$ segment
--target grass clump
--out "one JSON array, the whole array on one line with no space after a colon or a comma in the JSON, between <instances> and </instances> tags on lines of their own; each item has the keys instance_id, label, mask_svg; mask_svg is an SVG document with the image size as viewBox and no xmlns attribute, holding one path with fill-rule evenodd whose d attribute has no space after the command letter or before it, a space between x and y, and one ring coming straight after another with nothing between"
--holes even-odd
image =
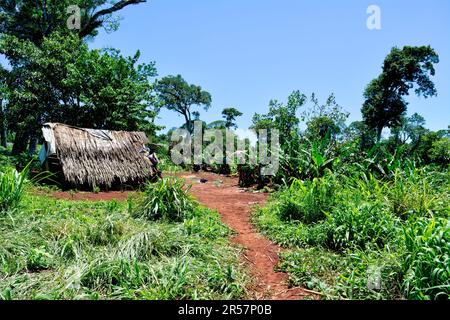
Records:
<instances>
[{"instance_id":1,"label":"grass clump","mask_svg":"<svg viewBox=\"0 0 450 320\"><path fill-rule=\"evenodd\" d=\"M335 186L335 182L331 176L327 176L322 178L315 178L311 181L302 182L301 180L295 179L289 188L285 191L279 194L281 207L279 213L281 219L287 221L294 220L301 221L308 224L312 224L325 219L326 212L330 211L334 203Z\"/></svg>"},{"instance_id":2,"label":"grass clump","mask_svg":"<svg viewBox=\"0 0 450 320\"><path fill-rule=\"evenodd\" d=\"M183 221L185 217L192 213L195 207L195 203L189 193L189 187L185 185L183 180L173 177L161 179L154 183L147 184L144 193L144 198L133 214L134 217L143 218L152 221L162 220L172 222L178 222Z\"/></svg>"},{"instance_id":3,"label":"grass clump","mask_svg":"<svg viewBox=\"0 0 450 320\"><path fill-rule=\"evenodd\" d=\"M6 168L0 172L0 215L6 212L17 208L25 192L25 188L27 183L28 167L26 167L23 171L19 173L16 169L12 168Z\"/></svg>"},{"instance_id":4,"label":"grass clump","mask_svg":"<svg viewBox=\"0 0 450 320\"><path fill-rule=\"evenodd\" d=\"M450 222L446 219L438 218L429 220L421 218L414 221L409 221L404 228L405 235L406 253L403 262L403 266L405 274L404 289L407 297L413 299L450 299Z\"/></svg>"}]
</instances>

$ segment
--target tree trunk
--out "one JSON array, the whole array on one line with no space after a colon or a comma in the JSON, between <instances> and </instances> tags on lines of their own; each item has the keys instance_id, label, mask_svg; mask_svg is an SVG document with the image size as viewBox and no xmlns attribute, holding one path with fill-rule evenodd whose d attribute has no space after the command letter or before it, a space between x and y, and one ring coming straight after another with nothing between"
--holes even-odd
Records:
<instances>
[{"instance_id":1,"label":"tree trunk","mask_svg":"<svg viewBox=\"0 0 450 320\"><path fill-rule=\"evenodd\" d=\"M31 134L29 142L28 154L31 156L32 156L36 153L37 147L37 137L35 133Z\"/></svg>"},{"instance_id":2,"label":"tree trunk","mask_svg":"<svg viewBox=\"0 0 450 320\"><path fill-rule=\"evenodd\" d=\"M18 132L17 130L12 150L12 154L15 155L19 155L24 152L26 151L28 142L29 140L29 133L26 131L19 130Z\"/></svg>"},{"instance_id":3,"label":"tree trunk","mask_svg":"<svg viewBox=\"0 0 450 320\"><path fill-rule=\"evenodd\" d=\"M4 100L0 99L0 145L4 147L5 148L7 148L7 128L5 111L3 105L3 101Z\"/></svg>"},{"instance_id":4,"label":"tree trunk","mask_svg":"<svg viewBox=\"0 0 450 320\"><path fill-rule=\"evenodd\" d=\"M0 126L0 143L2 147L7 148L7 129L5 121L1 121Z\"/></svg>"},{"instance_id":5,"label":"tree trunk","mask_svg":"<svg viewBox=\"0 0 450 320\"><path fill-rule=\"evenodd\" d=\"M378 126L377 131L377 143L381 141L382 132L383 130L383 126Z\"/></svg>"}]
</instances>

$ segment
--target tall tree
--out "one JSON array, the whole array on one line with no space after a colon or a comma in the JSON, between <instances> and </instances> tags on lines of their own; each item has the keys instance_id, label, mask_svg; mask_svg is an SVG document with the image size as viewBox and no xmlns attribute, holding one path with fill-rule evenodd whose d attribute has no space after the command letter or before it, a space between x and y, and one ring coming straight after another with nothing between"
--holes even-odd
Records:
<instances>
[{"instance_id":1,"label":"tall tree","mask_svg":"<svg viewBox=\"0 0 450 320\"><path fill-rule=\"evenodd\" d=\"M301 122L297 116L298 109L305 104L307 100L307 97L299 91L294 91L289 95L287 104L281 103L276 100L271 100L269 104L269 112L266 114L255 114L252 119L253 124L251 128L257 131L260 129L278 129L280 136L280 143L283 148L289 145L292 138L298 137L299 123Z\"/></svg>"},{"instance_id":2,"label":"tall tree","mask_svg":"<svg viewBox=\"0 0 450 320\"><path fill-rule=\"evenodd\" d=\"M400 125L401 117L406 113L408 104L403 98L409 94L411 89L415 88L415 93L426 98L437 95L436 89L430 77L435 75L434 64L439 63L439 58L435 51L429 46L414 47L406 46L401 49L394 47L386 58L384 62L382 73L367 86L364 93L365 102L362 108L362 114L366 125L372 130L376 131L378 142L381 138L382 130L387 127L390 128Z\"/></svg>"},{"instance_id":3,"label":"tall tree","mask_svg":"<svg viewBox=\"0 0 450 320\"><path fill-rule=\"evenodd\" d=\"M243 113L238 110L234 108L230 107L231 108L225 108L222 112L223 117L225 120L226 121L225 126L228 129L235 128L236 130L237 126L235 122L237 117L239 117L243 115Z\"/></svg>"},{"instance_id":4,"label":"tall tree","mask_svg":"<svg viewBox=\"0 0 450 320\"><path fill-rule=\"evenodd\" d=\"M343 132L346 126L346 121L349 115L336 101L334 94L330 94L324 104L321 104L315 94L313 93L310 99L312 106L301 113L302 119L307 124L306 135L310 140L323 139L328 133L332 139L334 139Z\"/></svg>"},{"instance_id":5,"label":"tall tree","mask_svg":"<svg viewBox=\"0 0 450 320\"><path fill-rule=\"evenodd\" d=\"M16 134L12 153L18 154L23 152L29 143L29 152L33 152L41 125L45 122L63 122L71 125L103 129L128 130L142 130L152 134L158 128L152 123L157 111L154 101L153 86L149 79L157 75L153 64L138 64L139 52L133 57L123 57L118 50L89 50L86 44L75 35L60 35L56 32L45 39L39 48L30 41L17 39L16 37L4 36L0 42L0 52L5 52L12 57L11 83L9 87L8 112L15 121L11 125Z\"/></svg>"},{"instance_id":6,"label":"tall tree","mask_svg":"<svg viewBox=\"0 0 450 320\"><path fill-rule=\"evenodd\" d=\"M157 82L156 89L157 93L162 105L168 109L176 112L180 114L184 117L186 127L189 133L193 134L192 106L202 106L206 112L210 108L212 100L210 94L199 86L189 84L183 79L181 75L169 76L163 78Z\"/></svg>"},{"instance_id":7,"label":"tall tree","mask_svg":"<svg viewBox=\"0 0 450 320\"><path fill-rule=\"evenodd\" d=\"M102 0L59 0L55 1L41 0L5 0L0 2L0 33L13 35L21 39L28 40L37 45L41 44L45 37L56 31L62 33L76 32L82 38L89 36L95 36L98 32L98 28L103 27L115 29L117 26L117 19L114 19L113 14L128 6L146 2L146 0L122 0L118 1ZM72 30L67 26L67 22L72 14L67 10L72 6L77 6L80 10L80 28Z\"/></svg>"},{"instance_id":8,"label":"tall tree","mask_svg":"<svg viewBox=\"0 0 450 320\"><path fill-rule=\"evenodd\" d=\"M6 108L7 104L7 92L8 94L7 81L8 71L0 65L0 146L7 148L7 112Z\"/></svg>"}]
</instances>

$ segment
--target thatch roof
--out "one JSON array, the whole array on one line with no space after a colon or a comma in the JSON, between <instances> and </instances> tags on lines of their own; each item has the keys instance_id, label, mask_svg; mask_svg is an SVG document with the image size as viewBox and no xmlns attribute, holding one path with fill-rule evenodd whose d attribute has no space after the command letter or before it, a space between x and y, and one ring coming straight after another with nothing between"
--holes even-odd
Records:
<instances>
[{"instance_id":1,"label":"thatch roof","mask_svg":"<svg viewBox=\"0 0 450 320\"><path fill-rule=\"evenodd\" d=\"M144 132L111 131L86 129L73 127L62 124L49 123L44 125L43 131L46 142L47 158L54 152L59 160L64 177L67 182L77 185L106 186L110 187L114 182L127 183L141 181L155 175L156 171L150 160L146 156L139 152L148 141Z\"/></svg>"}]
</instances>

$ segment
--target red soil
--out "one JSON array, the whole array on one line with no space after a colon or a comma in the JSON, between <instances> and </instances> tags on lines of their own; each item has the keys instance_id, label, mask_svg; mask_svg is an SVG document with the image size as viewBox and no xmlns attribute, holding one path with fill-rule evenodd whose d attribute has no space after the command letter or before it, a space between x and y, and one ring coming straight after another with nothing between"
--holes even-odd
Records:
<instances>
[{"instance_id":1,"label":"red soil","mask_svg":"<svg viewBox=\"0 0 450 320\"><path fill-rule=\"evenodd\" d=\"M290 288L287 283L288 277L287 273L276 272L275 268L280 260L278 256L282 249L260 234L250 222L252 207L256 205L261 205L266 202L268 194L249 192L238 187L238 182L237 178L222 176L210 173L201 173L193 174L180 172L177 176L186 180L188 184L192 184L191 192L202 204L220 213L223 222L235 231L232 241L243 248L242 257L250 272L253 279L249 294L249 299L297 300L306 297L315 298L319 297L306 289L299 288ZM55 198L71 200L106 201L111 200L126 201L130 195L135 195L135 192L122 192L112 191L99 193L79 192L74 193L66 192L56 192L52 194ZM201 183L199 179L207 179L207 183Z\"/></svg>"},{"instance_id":2,"label":"red soil","mask_svg":"<svg viewBox=\"0 0 450 320\"><path fill-rule=\"evenodd\" d=\"M249 298L260 299L289 300L303 299L305 296L314 297L302 288L289 288L287 283L288 274L274 271L279 261L278 255L282 249L257 232L250 220L252 206L265 203L267 199L267 194L248 192L238 187L238 179L207 173L190 174L185 173L177 175L187 180L192 186L191 192L201 203L210 208L218 211L221 215L223 222L237 233L231 241L243 247L243 257L254 279ZM208 179L207 183L200 183L200 179Z\"/></svg>"},{"instance_id":3,"label":"red soil","mask_svg":"<svg viewBox=\"0 0 450 320\"><path fill-rule=\"evenodd\" d=\"M59 192L55 192L50 195L58 199L80 201L109 201L114 200L121 201L125 201L131 196L135 195L137 192L129 191L125 191L123 192L119 191L101 192L97 193L87 192L65 192L61 191Z\"/></svg>"}]
</instances>

